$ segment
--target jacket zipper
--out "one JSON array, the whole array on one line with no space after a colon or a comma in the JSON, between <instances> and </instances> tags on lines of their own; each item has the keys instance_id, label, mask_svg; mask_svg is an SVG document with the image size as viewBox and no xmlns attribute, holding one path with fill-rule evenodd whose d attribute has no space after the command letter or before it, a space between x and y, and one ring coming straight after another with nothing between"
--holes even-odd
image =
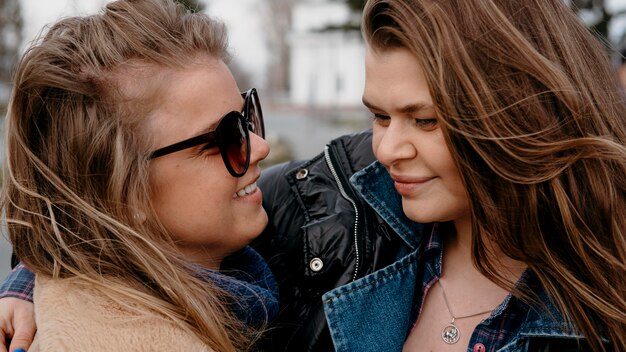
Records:
<instances>
[{"instance_id":1,"label":"jacket zipper","mask_svg":"<svg viewBox=\"0 0 626 352\"><path fill-rule=\"evenodd\" d=\"M360 261L360 256L358 236L359 211L356 202L347 194L346 189L343 182L336 170L330 150L330 146L326 145L324 150L324 154L327 165L336 182L338 187L341 194L345 199L351 203L355 212L355 218L353 236L354 234L355 262L355 270L352 278L352 282L356 280L359 271Z\"/></svg>"}]
</instances>

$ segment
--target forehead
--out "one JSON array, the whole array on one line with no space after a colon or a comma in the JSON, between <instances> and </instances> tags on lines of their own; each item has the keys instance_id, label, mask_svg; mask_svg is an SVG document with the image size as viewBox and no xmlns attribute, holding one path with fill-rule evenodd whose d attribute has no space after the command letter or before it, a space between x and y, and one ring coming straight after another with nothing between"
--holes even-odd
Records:
<instances>
[{"instance_id":1,"label":"forehead","mask_svg":"<svg viewBox=\"0 0 626 352\"><path fill-rule=\"evenodd\" d=\"M363 100L388 111L412 104L432 105L432 100L424 73L415 56L408 49L399 48L395 49L375 51L370 48L367 52L365 61L366 73L365 86Z\"/></svg>"},{"instance_id":2,"label":"forehead","mask_svg":"<svg viewBox=\"0 0 626 352\"><path fill-rule=\"evenodd\" d=\"M155 108L147 117L147 123L157 142L158 146L168 145L210 130L224 115L231 111L241 111L242 98L233 77L226 65L220 59L208 59L203 62L195 63L181 69L172 70L161 83L160 93L155 95L152 104Z\"/></svg>"}]
</instances>

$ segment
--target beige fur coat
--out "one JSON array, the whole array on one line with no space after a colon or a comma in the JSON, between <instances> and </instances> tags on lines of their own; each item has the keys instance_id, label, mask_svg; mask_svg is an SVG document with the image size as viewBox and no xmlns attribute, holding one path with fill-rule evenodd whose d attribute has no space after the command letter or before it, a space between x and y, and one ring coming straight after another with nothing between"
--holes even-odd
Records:
<instances>
[{"instance_id":1,"label":"beige fur coat","mask_svg":"<svg viewBox=\"0 0 626 352\"><path fill-rule=\"evenodd\" d=\"M138 315L115 303L100 292L75 279L53 280L37 276L34 293L36 323L38 328L33 345L29 351L158 351L211 351L200 340L168 321L155 315L146 314Z\"/></svg>"}]
</instances>

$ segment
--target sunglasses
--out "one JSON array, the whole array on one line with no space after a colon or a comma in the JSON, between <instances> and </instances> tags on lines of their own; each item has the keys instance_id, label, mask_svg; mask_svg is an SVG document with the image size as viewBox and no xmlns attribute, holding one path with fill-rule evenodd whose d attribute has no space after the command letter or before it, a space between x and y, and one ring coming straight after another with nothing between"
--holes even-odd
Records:
<instances>
[{"instance_id":1,"label":"sunglasses","mask_svg":"<svg viewBox=\"0 0 626 352\"><path fill-rule=\"evenodd\" d=\"M223 116L214 130L173 144L156 150L149 154L149 159L153 159L183 150L201 145L204 145L203 150L209 149L217 146L219 150L225 165L230 174L235 177L242 177L247 172L250 162L250 138L249 131L263 138L265 137L264 122L260 103L256 89L253 88L242 94L244 101L244 106L242 112L232 111Z\"/></svg>"}]
</instances>

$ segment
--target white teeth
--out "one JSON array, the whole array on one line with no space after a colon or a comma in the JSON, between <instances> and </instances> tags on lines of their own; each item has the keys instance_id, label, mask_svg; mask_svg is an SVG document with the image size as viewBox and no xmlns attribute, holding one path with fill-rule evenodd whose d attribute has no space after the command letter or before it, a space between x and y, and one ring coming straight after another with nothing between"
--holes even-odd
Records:
<instances>
[{"instance_id":1,"label":"white teeth","mask_svg":"<svg viewBox=\"0 0 626 352\"><path fill-rule=\"evenodd\" d=\"M254 192L257 188L256 182L246 186L242 189L233 194L233 198L241 197Z\"/></svg>"}]
</instances>

